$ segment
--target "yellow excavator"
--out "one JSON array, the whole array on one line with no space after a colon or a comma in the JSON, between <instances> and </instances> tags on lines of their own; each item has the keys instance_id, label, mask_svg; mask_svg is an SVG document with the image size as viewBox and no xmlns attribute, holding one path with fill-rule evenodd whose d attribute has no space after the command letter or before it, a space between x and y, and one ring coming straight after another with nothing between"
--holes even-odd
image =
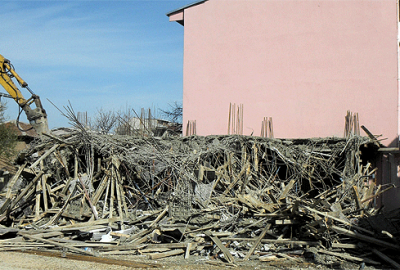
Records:
<instances>
[{"instance_id":1,"label":"yellow excavator","mask_svg":"<svg viewBox=\"0 0 400 270\"><path fill-rule=\"evenodd\" d=\"M29 122L39 135L43 133L49 133L48 121L46 112L43 108L39 96L35 95L28 85L15 71L13 66L9 60L0 55L0 83L5 89L9 95L0 95L10 97L15 100L20 107L25 113ZM18 83L22 88L26 88L32 96L27 100L23 97L21 92L17 86L13 82L12 78L15 78ZM36 108L32 109L31 106L34 102Z\"/></svg>"}]
</instances>

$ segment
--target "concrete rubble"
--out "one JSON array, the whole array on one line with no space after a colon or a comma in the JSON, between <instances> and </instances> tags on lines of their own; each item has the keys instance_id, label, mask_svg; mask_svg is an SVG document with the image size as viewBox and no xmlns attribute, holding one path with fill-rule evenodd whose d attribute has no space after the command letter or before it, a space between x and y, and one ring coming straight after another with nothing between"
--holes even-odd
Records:
<instances>
[{"instance_id":1,"label":"concrete rubble","mask_svg":"<svg viewBox=\"0 0 400 270\"><path fill-rule=\"evenodd\" d=\"M207 258L206 262L212 265L238 266L252 260L269 265L289 264L304 268L312 264L341 268L346 263L371 266L385 266L399 269L400 231L398 212L383 213L376 208L376 198L390 187L377 185L374 177L376 172L371 159L377 150L376 142L367 137L300 139L287 140L234 135L224 136L157 137L102 135L79 128L74 130L53 133L31 143L31 147L18 157L18 170L1 194L0 209L0 250L29 250L58 252L64 256L94 256L100 260L110 255L140 255L153 260L174 256ZM158 267L155 263L145 267Z\"/></svg>"}]
</instances>

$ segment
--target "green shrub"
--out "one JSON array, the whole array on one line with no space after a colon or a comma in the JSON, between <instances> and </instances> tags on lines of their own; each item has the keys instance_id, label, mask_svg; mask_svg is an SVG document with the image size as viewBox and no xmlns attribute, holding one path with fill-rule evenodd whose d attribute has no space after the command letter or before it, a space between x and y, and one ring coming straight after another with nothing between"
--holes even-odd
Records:
<instances>
[{"instance_id":1,"label":"green shrub","mask_svg":"<svg viewBox=\"0 0 400 270\"><path fill-rule=\"evenodd\" d=\"M5 124L5 120L4 112L6 108L5 104L0 102L0 158L9 158L15 154L15 148L17 141L17 135L15 130L13 127L13 125L9 125Z\"/></svg>"}]
</instances>

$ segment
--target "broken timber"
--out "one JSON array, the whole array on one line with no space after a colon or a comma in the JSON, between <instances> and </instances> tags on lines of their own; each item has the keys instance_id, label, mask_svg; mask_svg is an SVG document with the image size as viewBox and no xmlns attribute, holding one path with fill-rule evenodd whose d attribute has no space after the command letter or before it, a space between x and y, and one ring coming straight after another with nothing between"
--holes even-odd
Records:
<instances>
[{"instance_id":1,"label":"broken timber","mask_svg":"<svg viewBox=\"0 0 400 270\"><path fill-rule=\"evenodd\" d=\"M211 258L224 258L228 265L238 264L242 261L260 257L264 261L273 256L280 260L305 262L301 256L293 258L282 250L294 252L309 247L319 247L318 252L328 254L352 262L363 262L374 265L378 261L396 267L396 260L377 252L377 247L383 247L393 252L399 251L398 232L393 228L376 229L366 225L375 212L372 200L388 188L370 184L376 171L370 160L362 160L361 151L379 151L376 138L350 136L345 139L333 138L286 140L235 135L221 136L170 138L164 139L140 136L102 135L85 130L76 130L62 135L52 135L32 144L22 160L20 169L8 186L0 206L1 222L7 229L4 235L13 235L5 242L0 241L0 248L16 250L28 249L55 250L62 252L85 254L84 256L122 254L139 255L144 254L153 260L173 256L185 257L208 254ZM358 242L369 243L363 252L356 248ZM327 249L342 248L348 250L349 255ZM370 251L373 257L365 259L360 255ZM27 174L22 173L25 167L33 171ZM22 184L17 188L18 178Z\"/></svg>"}]
</instances>

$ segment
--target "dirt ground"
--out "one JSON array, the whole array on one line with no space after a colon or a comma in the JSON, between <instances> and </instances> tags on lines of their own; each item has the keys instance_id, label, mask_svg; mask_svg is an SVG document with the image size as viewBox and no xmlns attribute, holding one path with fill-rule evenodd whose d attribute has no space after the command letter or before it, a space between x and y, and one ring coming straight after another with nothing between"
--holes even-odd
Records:
<instances>
[{"instance_id":1,"label":"dirt ground","mask_svg":"<svg viewBox=\"0 0 400 270\"><path fill-rule=\"evenodd\" d=\"M346 262L341 262L333 264L320 265L316 265L312 263L305 262L301 263L293 263L288 261L274 262L261 262L257 260L252 260L245 262L237 260L236 265L237 267L225 265L219 260L210 260L206 257L192 256L187 260L183 259L183 256L178 256L166 258L158 260L149 260L140 256L117 256L109 257L114 259L134 262L143 264L156 265L158 268L148 267L131 267L112 264L112 265L101 263L75 260L56 257L43 256L21 252L0 252L0 269L5 270L56 270L60 269L71 270L85 270L89 269L108 270L146 269L155 269L159 268L168 270L177 269L201 270L214 269L242 269L246 270L255 269L344 269L355 269L372 270L377 268L357 264L353 264Z\"/></svg>"}]
</instances>

